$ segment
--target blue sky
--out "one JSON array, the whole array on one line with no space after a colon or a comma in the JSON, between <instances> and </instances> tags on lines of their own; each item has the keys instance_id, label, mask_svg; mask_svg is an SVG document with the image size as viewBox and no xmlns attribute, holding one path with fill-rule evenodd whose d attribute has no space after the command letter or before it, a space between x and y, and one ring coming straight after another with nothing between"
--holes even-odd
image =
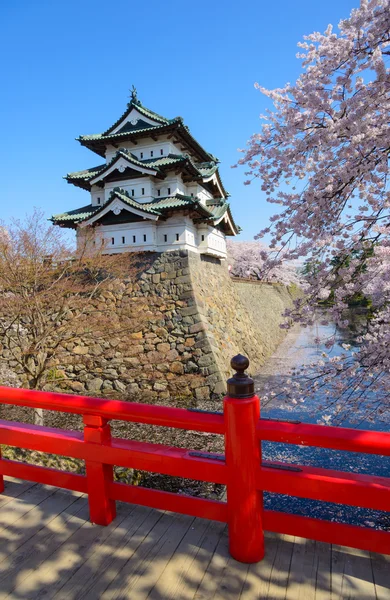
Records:
<instances>
[{"instance_id":1,"label":"blue sky","mask_svg":"<svg viewBox=\"0 0 390 600\"><path fill-rule=\"evenodd\" d=\"M230 169L240 156L237 151L260 126L259 116L270 104L254 87L254 81L271 89L295 81L300 72L300 61L296 59L297 43L304 35L316 30L324 31L329 23L337 24L341 18L347 18L359 0L281 0L267 3L263 0L182 2L177 0L151 0L144 2L88 0L46 1L19 0L2 4L0 46L1 68L0 119L3 154L0 166L2 189L1 218L22 217L38 205L48 215L88 204L88 193L66 183L62 178L65 173L98 165L102 160L74 140L80 134L98 133L109 127L125 109L132 83L137 87L139 99L148 107L169 118L181 115L199 142L222 161L220 170L226 187L231 194L231 203L236 220L244 228L240 239L251 239L265 225L274 208L267 204L258 184L244 186L244 169Z\"/></svg>"}]
</instances>

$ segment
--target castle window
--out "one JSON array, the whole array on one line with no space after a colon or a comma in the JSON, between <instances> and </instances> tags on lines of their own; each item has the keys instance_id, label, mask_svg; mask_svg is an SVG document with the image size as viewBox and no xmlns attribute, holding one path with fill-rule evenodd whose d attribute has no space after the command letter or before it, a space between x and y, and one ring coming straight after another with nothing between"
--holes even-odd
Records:
<instances>
[{"instance_id":1,"label":"castle window","mask_svg":"<svg viewBox=\"0 0 390 600\"><path fill-rule=\"evenodd\" d=\"M143 152L140 153L140 157L142 160L143 156Z\"/></svg>"},{"instance_id":2,"label":"castle window","mask_svg":"<svg viewBox=\"0 0 390 600\"><path fill-rule=\"evenodd\" d=\"M122 244L125 244L125 238L126 237L122 236Z\"/></svg>"},{"instance_id":3,"label":"castle window","mask_svg":"<svg viewBox=\"0 0 390 600\"><path fill-rule=\"evenodd\" d=\"M176 241L179 241L179 235L180 234L176 233Z\"/></svg>"},{"instance_id":4,"label":"castle window","mask_svg":"<svg viewBox=\"0 0 390 600\"><path fill-rule=\"evenodd\" d=\"M171 193L171 189L172 188L168 187L168 195L172 194Z\"/></svg>"},{"instance_id":5,"label":"castle window","mask_svg":"<svg viewBox=\"0 0 390 600\"><path fill-rule=\"evenodd\" d=\"M167 242L167 234L164 234L164 242Z\"/></svg>"},{"instance_id":6,"label":"castle window","mask_svg":"<svg viewBox=\"0 0 390 600\"><path fill-rule=\"evenodd\" d=\"M205 240L205 236L203 234L201 237L202 242L203 241Z\"/></svg>"},{"instance_id":7,"label":"castle window","mask_svg":"<svg viewBox=\"0 0 390 600\"><path fill-rule=\"evenodd\" d=\"M154 154L152 150L150 153L151 158L152 156L153 158L153 154Z\"/></svg>"},{"instance_id":8,"label":"castle window","mask_svg":"<svg viewBox=\"0 0 390 600\"><path fill-rule=\"evenodd\" d=\"M161 195L161 191L159 188L157 191L157 195L160 196Z\"/></svg>"},{"instance_id":9,"label":"castle window","mask_svg":"<svg viewBox=\"0 0 390 600\"><path fill-rule=\"evenodd\" d=\"M133 243L136 243L136 237L137 236L133 235Z\"/></svg>"},{"instance_id":10,"label":"castle window","mask_svg":"<svg viewBox=\"0 0 390 600\"><path fill-rule=\"evenodd\" d=\"M164 152L163 149L160 149L160 155L162 156Z\"/></svg>"},{"instance_id":11,"label":"castle window","mask_svg":"<svg viewBox=\"0 0 390 600\"><path fill-rule=\"evenodd\" d=\"M134 189L131 190L131 195L134 196Z\"/></svg>"},{"instance_id":12,"label":"castle window","mask_svg":"<svg viewBox=\"0 0 390 600\"><path fill-rule=\"evenodd\" d=\"M144 195L145 191L143 187L141 191L142 195Z\"/></svg>"},{"instance_id":13,"label":"castle window","mask_svg":"<svg viewBox=\"0 0 390 600\"><path fill-rule=\"evenodd\" d=\"M147 237L145 233L143 236L143 241L146 242L147 241Z\"/></svg>"},{"instance_id":14,"label":"castle window","mask_svg":"<svg viewBox=\"0 0 390 600\"><path fill-rule=\"evenodd\" d=\"M191 193L191 197L194 197L194 195L195 194Z\"/></svg>"},{"instance_id":15,"label":"castle window","mask_svg":"<svg viewBox=\"0 0 390 600\"><path fill-rule=\"evenodd\" d=\"M101 199L99 196L97 199L97 204L101 205L99 204L101 204Z\"/></svg>"},{"instance_id":16,"label":"castle window","mask_svg":"<svg viewBox=\"0 0 390 600\"><path fill-rule=\"evenodd\" d=\"M115 240L113 236L111 239L112 246L113 245L115 244Z\"/></svg>"}]
</instances>

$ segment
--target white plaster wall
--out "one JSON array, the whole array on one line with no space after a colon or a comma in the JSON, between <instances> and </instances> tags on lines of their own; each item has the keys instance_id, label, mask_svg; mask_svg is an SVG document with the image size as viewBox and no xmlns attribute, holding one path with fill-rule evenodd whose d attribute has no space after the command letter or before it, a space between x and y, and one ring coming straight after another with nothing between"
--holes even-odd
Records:
<instances>
[{"instance_id":1,"label":"white plaster wall","mask_svg":"<svg viewBox=\"0 0 390 600\"><path fill-rule=\"evenodd\" d=\"M107 163L111 161L113 157L120 148L124 148L128 150L140 160L144 160L152 158L158 158L170 154L183 154L183 151L175 144L165 138L160 139L156 142L151 138L144 138L146 139L139 140L137 145L130 141L118 141L118 149L108 144L106 151L106 161ZM163 150L163 155L161 155L161 150ZM153 151L153 157L151 155L151 151Z\"/></svg>"},{"instance_id":2,"label":"white plaster wall","mask_svg":"<svg viewBox=\"0 0 390 600\"><path fill-rule=\"evenodd\" d=\"M105 185L104 195L102 190L99 191L104 197L104 201L107 201L111 192L115 187L119 187L127 191L129 195L139 202L144 203L149 202L158 197L158 190L160 190L160 197L177 195L177 193L189 196L187 186L183 183L180 175L176 175L172 172L167 174L167 178L163 180L159 180L154 177L142 177L135 179L124 180L108 182ZM144 194L141 193L144 188ZM131 194L134 189L134 195Z\"/></svg>"},{"instance_id":3,"label":"white plaster wall","mask_svg":"<svg viewBox=\"0 0 390 600\"><path fill-rule=\"evenodd\" d=\"M225 234L218 229L203 224L198 226L197 232L198 236L198 247L200 253L209 254L221 257L226 258L227 254Z\"/></svg>"},{"instance_id":4,"label":"white plaster wall","mask_svg":"<svg viewBox=\"0 0 390 600\"><path fill-rule=\"evenodd\" d=\"M91 189L91 204L95 206L103 205L105 202L105 193L104 189L96 185L93 185ZM98 200L100 197L100 203Z\"/></svg>"},{"instance_id":5,"label":"white plaster wall","mask_svg":"<svg viewBox=\"0 0 390 600\"><path fill-rule=\"evenodd\" d=\"M155 180L150 177L139 177L141 178L127 180L108 182L105 185L105 200L107 201L113 188L119 187L128 192L128 194L140 203L146 203L152 201L154 197L155 185ZM132 190L134 190L134 197L132 194ZM142 189L144 189L144 194L142 194Z\"/></svg>"},{"instance_id":6,"label":"white plaster wall","mask_svg":"<svg viewBox=\"0 0 390 600\"><path fill-rule=\"evenodd\" d=\"M104 225L99 227L100 233L105 239L107 252L119 252L155 250L156 242L156 222L145 221L144 222L110 225ZM132 239L135 235L135 241ZM146 235L146 241L143 240ZM114 243L111 242L114 238ZM123 243L123 237L125 241Z\"/></svg>"}]
</instances>

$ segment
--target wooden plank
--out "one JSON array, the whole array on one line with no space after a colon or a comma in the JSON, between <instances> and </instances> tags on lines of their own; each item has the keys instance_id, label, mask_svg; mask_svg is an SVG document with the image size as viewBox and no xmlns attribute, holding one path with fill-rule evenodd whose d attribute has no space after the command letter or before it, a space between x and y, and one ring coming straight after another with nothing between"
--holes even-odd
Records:
<instances>
[{"instance_id":1,"label":"wooden plank","mask_svg":"<svg viewBox=\"0 0 390 600\"><path fill-rule=\"evenodd\" d=\"M0 574L3 567L2 563L5 559L9 562L10 557L15 553L31 539L38 540L42 534L51 529L51 522L59 515L78 500L78 496L58 491L41 503L38 510L32 510L28 515L29 520L27 527L23 518L20 523L16 522L14 527L3 529L0 533Z\"/></svg>"},{"instance_id":2,"label":"wooden plank","mask_svg":"<svg viewBox=\"0 0 390 600\"><path fill-rule=\"evenodd\" d=\"M229 549L228 528L226 527L221 533L218 544L212 556L208 566L194 597L198 600L204 600L211 598L221 600L236 600L236 598L241 598L241 594L244 588L249 568L249 564L242 563L235 560L230 556Z\"/></svg>"},{"instance_id":3,"label":"wooden plank","mask_svg":"<svg viewBox=\"0 0 390 600\"><path fill-rule=\"evenodd\" d=\"M332 592L331 596L332 600L342 600L359 597L366 598L376 598L371 562L370 554L366 552L352 548L334 545L332 548Z\"/></svg>"},{"instance_id":4,"label":"wooden plank","mask_svg":"<svg viewBox=\"0 0 390 600\"><path fill-rule=\"evenodd\" d=\"M283 534L279 536L280 540L272 571L268 595L269 598L275 599L285 598L289 578L290 568L294 547L295 537Z\"/></svg>"},{"instance_id":5,"label":"wooden plank","mask_svg":"<svg viewBox=\"0 0 390 600\"><path fill-rule=\"evenodd\" d=\"M157 511L137 506L128 506L127 515L118 527L114 529L102 545L95 545L95 550L91 555L59 591L58 596L62 599L78 598L91 598L95 600L100 597L113 580L120 581L120 570L132 556L144 538L161 516Z\"/></svg>"},{"instance_id":6,"label":"wooden plank","mask_svg":"<svg viewBox=\"0 0 390 600\"><path fill-rule=\"evenodd\" d=\"M88 507L85 499L59 491L41 504L41 509L33 511L37 524L33 529L32 535L30 530L27 534L27 539L16 551L12 552L12 543L5 546L5 550L10 553L9 559L3 561L0 565L0 599L6 598L17 586L19 590L24 580L28 579L40 566L46 560L50 559L54 549L62 543L72 534L74 530L81 526L88 514ZM80 520L80 513L84 513Z\"/></svg>"},{"instance_id":7,"label":"wooden plank","mask_svg":"<svg viewBox=\"0 0 390 600\"><path fill-rule=\"evenodd\" d=\"M286 600L315 600L316 584L316 570L317 564L315 559L316 553L316 543L310 540L306 540L296 537L295 539L290 568L288 583L286 591Z\"/></svg>"},{"instance_id":8,"label":"wooden plank","mask_svg":"<svg viewBox=\"0 0 390 600\"><path fill-rule=\"evenodd\" d=\"M29 513L33 511L47 498L56 492L56 488L47 486L33 486L29 488L22 494L9 502L0 509L0 534L4 528L5 529L12 527L11 526L15 527L19 520L21 527L28 526Z\"/></svg>"},{"instance_id":9,"label":"wooden plank","mask_svg":"<svg viewBox=\"0 0 390 600\"><path fill-rule=\"evenodd\" d=\"M96 546L103 543L110 534L121 522L127 514L121 505L118 508L118 515L115 521L105 528L85 521L72 534L66 541L56 548L48 559L26 579L14 588L14 593L17 598L40 600L44 597L47 600L52 599L95 550Z\"/></svg>"},{"instance_id":10,"label":"wooden plank","mask_svg":"<svg viewBox=\"0 0 390 600\"><path fill-rule=\"evenodd\" d=\"M205 565L205 557L207 565L218 542L220 533L223 529L223 525L218 525L208 520L200 519L196 519L183 538L155 585L148 598L152 600L158 600L162 598L165 600L176 600L178 597L181 600L192 600L196 588L203 577Z\"/></svg>"},{"instance_id":11,"label":"wooden plank","mask_svg":"<svg viewBox=\"0 0 390 600\"><path fill-rule=\"evenodd\" d=\"M122 578L121 571L128 561L132 560L133 555L138 552L144 540L155 525L161 518L163 513L155 510L148 511L143 507L138 507L137 510L142 511L143 516L138 518L136 525L127 532L127 527L126 520L122 522L121 526L115 530L114 535L121 530L125 530L125 535L122 540L116 551L114 550L111 563L108 569L98 577L95 577L93 585L81 591L79 598L85 600L95 600L102 597L102 595L112 583L121 586Z\"/></svg>"},{"instance_id":12,"label":"wooden plank","mask_svg":"<svg viewBox=\"0 0 390 600\"><path fill-rule=\"evenodd\" d=\"M198 587L194 596L194 600L209 600L215 597L222 577L230 558L228 547L228 533L226 527L221 534L217 546Z\"/></svg>"},{"instance_id":13,"label":"wooden plank","mask_svg":"<svg viewBox=\"0 0 390 600\"><path fill-rule=\"evenodd\" d=\"M220 579L218 587L213 597L216 600L235 600L241 597L241 593L244 586L249 568L249 564L245 564L234 560L230 555L228 561Z\"/></svg>"},{"instance_id":14,"label":"wooden plank","mask_svg":"<svg viewBox=\"0 0 390 600\"><path fill-rule=\"evenodd\" d=\"M346 554L342 551L342 547L341 547L332 544L331 549L331 600L343 600L342 595L342 590L344 570L345 566Z\"/></svg>"},{"instance_id":15,"label":"wooden plank","mask_svg":"<svg viewBox=\"0 0 390 600\"><path fill-rule=\"evenodd\" d=\"M4 480L5 486L5 490L0 495L0 511L2 507L13 499L21 495L29 489L36 485L34 482L30 482L20 481L19 479L11 477L5 477Z\"/></svg>"},{"instance_id":16,"label":"wooden plank","mask_svg":"<svg viewBox=\"0 0 390 600\"><path fill-rule=\"evenodd\" d=\"M376 596L377 600L388 600L390 593L390 556L371 553L370 555L374 581Z\"/></svg>"},{"instance_id":17,"label":"wooden plank","mask_svg":"<svg viewBox=\"0 0 390 600\"><path fill-rule=\"evenodd\" d=\"M102 600L109 598L115 599L130 598L145 599L154 587L162 572L194 520L191 516L164 514L145 540L137 553L121 572L121 577L124 584L121 589L116 591L112 595L112 585L102 596Z\"/></svg>"},{"instance_id":18,"label":"wooden plank","mask_svg":"<svg viewBox=\"0 0 390 600\"><path fill-rule=\"evenodd\" d=\"M344 553L345 557L344 569L341 592L343 600L352 599L357 597L364 598L376 598L370 555L366 552L352 548L338 547L339 551Z\"/></svg>"},{"instance_id":19,"label":"wooden plank","mask_svg":"<svg viewBox=\"0 0 390 600\"><path fill-rule=\"evenodd\" d=\"M331 600L331 546L322 542L316 542L316 561L317 565L316 570L315 595L316 600Z\"/></svg>"},{"instance_id":20,"label":"wooden plank","mask_svg":"<svg viewBox=\"0 0 390 600\"><path fill-rule=\"evenodd\" d=\"M245 583L241 595L240 600L250 600L267 598L273 571L274 564L279 545L281 542L278 534L265 533L265 556L263 560L257 563L250 565Z\"/></svg>"}]
</instances>

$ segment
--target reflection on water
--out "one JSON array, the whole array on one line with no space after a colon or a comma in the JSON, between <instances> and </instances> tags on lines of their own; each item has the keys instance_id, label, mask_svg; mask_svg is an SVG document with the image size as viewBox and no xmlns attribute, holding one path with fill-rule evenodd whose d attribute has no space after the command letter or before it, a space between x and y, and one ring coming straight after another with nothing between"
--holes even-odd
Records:
<instances>
[{"instance_id":1,"label":"reflection on water","mask_svg":"<svg viewBox=\"0 0 390 600\"><path fill-rule=\"evenodd\" d=\"M340 332L332 325L321 325L319 318L314 326L306 328L295 327L287 336L274 355L269 359L255 379L256 392L261 397L265 389L277 390L283 388L288 378L290 369L311 363L315 360L320 359L325 349L323 345L317 343L317 339L336 335L336 342L330 354L337 355L345 351L340 344L346 343L353 344L353 337L346 338L345 332ZM378 456L316 448L301 447L292 445L263 442L262 446L264 459L309 465L343 471L350 471L375 475L390 477L390 457ZM389 513L295 498L287 496L265 493L265 507L313 517L386 529L390 529L390 517ZM291 419L314 423L318 422L320 416L318 408L322 401L321 397L315 397L306 403L296 405L292 408L290 403L286 404L282 395L262 403L261 412L264 417ZM343 426L380 431L389 431L388 423L378 421L373 423L360 418L359 425L344 420ZM359 329L359 318L355 318L355 329Z\"/></svg>"}]
</instances>

